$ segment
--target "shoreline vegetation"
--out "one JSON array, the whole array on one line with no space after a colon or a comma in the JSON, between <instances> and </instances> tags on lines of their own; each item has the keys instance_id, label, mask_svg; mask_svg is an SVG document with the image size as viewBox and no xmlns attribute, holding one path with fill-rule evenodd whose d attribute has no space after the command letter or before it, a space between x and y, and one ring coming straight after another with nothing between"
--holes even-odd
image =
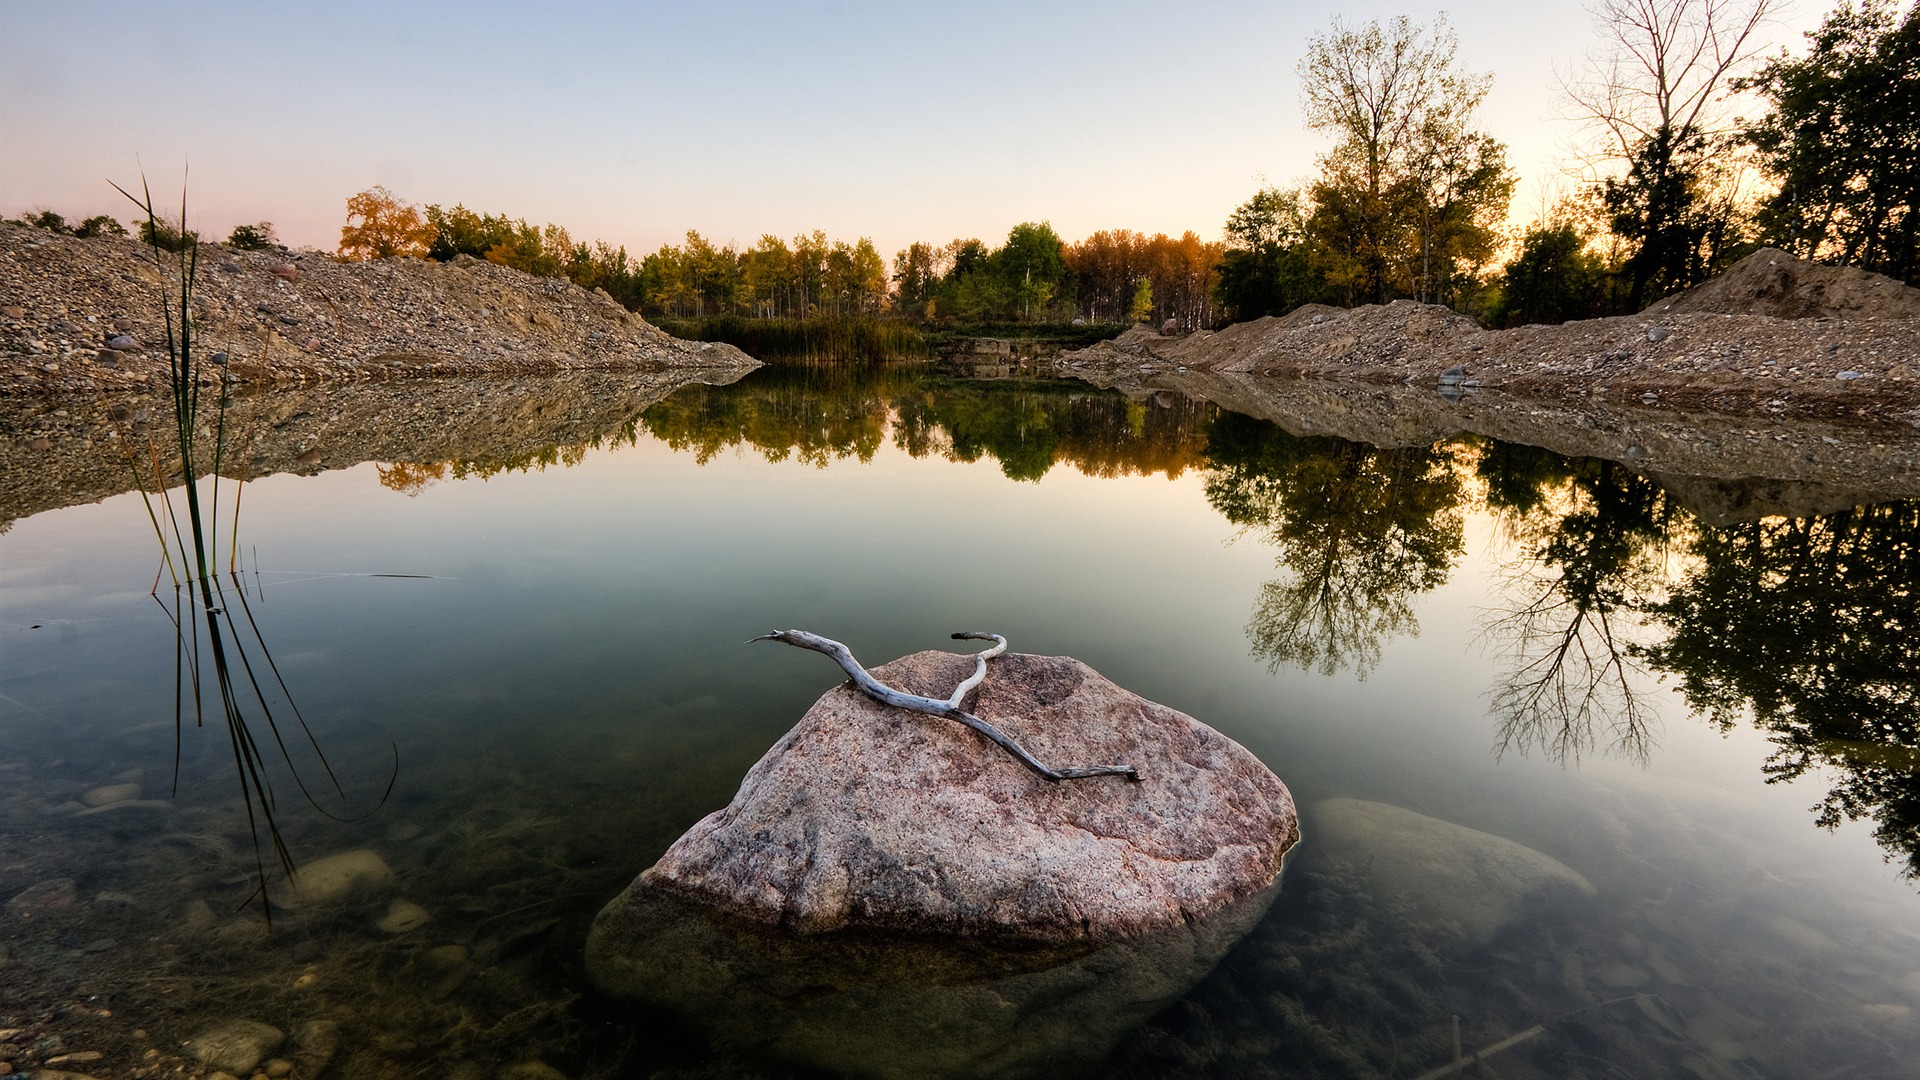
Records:
<instances>
[{"instance_id":1,"label":"shoreline vegetation","mask_svg":"<svg viewBox=\"0 0 1920 1080\"><path fill-rule=\"evenodd\" d=\"M1844 414L1917 420L1920 403L1897 357L1900 329L1880 324L1836 336L1778 324L1908 317L1867 304L1810 314L1721 306L1713 314L1759 321L1689 339L1717 343L1718 354L1687 351L1688 337L1651 352L1616 340L1630 322L1658 345L1673 335L1669 304L1748 264L1756 252L1882 277L1894 290L1920 270L1920 166L1898 150L1920 138L1920 7L1891 0L1846 0L1828 14L1801 54L1763 57L1757 32L1776 0L1716 5L1609 0L1594 11L1603 46L1559 88L1589 136L1575 187L1520 229L1507 225L1516 180L1500 138L1476 125L1493 76L1461 67L1457 34L1444 18L1333 24L1310 39L1298 69L1305 123L1331 143L1300 183L1263 186L1225 220L1221 241L1110 228L1069 244L1045 220L1018 223L997 247L976 237L908 244L888 264L870 239L832 240L822 231L719 245L694 231L646 256L504 214L409 203L379 185L351 196L337 254L283 248L267 220L236 226L212 257L248 289L210 288L206 312L241 381L520 372L660 364L782 362L867 362L952 355L981 337L1044 345L1016 352L1024 359L1080 347L1075 359L1219 366L1230 361L1153 340L1217 334L1273 355L1242 373L1326 375L1376 381L1433 377L1410 358L1448 356L1453 389L1481 384L1566 396L1625 389L1677 404L1784 417L1836 396L1806 373L1846 382ZM144 271L110 263L127 230L102 214L76 223L45 209L8 224L0 250L0 394L144 385L139 338L114 289ZM1358 329L1361 347L1342 349L1270 332L1270 319ZM203 242L178 222L138 222L140 240L167 251ZM1826 370L1860 339L1867 342L1861 364ZM1519 372L1521 342L1553 353ZM1430 322L1466 352L1428 340ZM1484 374L1487 348L1512 354Z\"/></svg>"},{"instance_id":2,"label":"shoreline vegetation","mask_svg":"<svg viewBox=\"0 0 1920 1080\"><path fill-rule=\"evenodd\" d=\"M1129 328L1121 323L1065 324L979 323L919 324L854 317L775 318L759 319L725 315L687 318L659 317L652 322L671 335L688 340L726 342L767 363L832 361L871 362L930 359L960 351L982 338L1064 349L1082 348L1118 337Z\"/></svg>"}]
</instances>

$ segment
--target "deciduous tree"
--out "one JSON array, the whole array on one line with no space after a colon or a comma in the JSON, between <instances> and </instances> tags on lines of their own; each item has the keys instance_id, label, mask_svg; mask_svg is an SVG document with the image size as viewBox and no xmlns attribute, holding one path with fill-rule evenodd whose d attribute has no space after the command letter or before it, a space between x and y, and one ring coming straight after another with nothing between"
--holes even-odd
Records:
<instances>
[{"instance_id":1,"label":"deciduous tree","mask_svg":"<svg viewBox=\"0 0 1920 1080\"><path fill-rule=\"evenodd\" d=\"M1747 127L1743 137L1758 150L1761 164L1780 186L1759 215L1764 240L1805 257L1856 266L1913 281L1920 272L1920 100L1920 5L1900 17L1896 0L1848 0L1829 14L1819 29L1808 35L1812 46L1805 58L1778 57L1740 86L1757 91L1772 105L1769 115Z\"/></svg>"},{"instance_id":2,"label":"deciduous tree","mask_svg":"<svg viewBox=\"0 0 1920 1080\"><path fill-rule=\"evenodd\" d=\"M1729 83L1759 46L1758 32L1774 8L1777 0L1602 0L1594 13L1605 40L1580 78L1563 80L1563 90L1573 113L1599 135L1593 165L1608 175L1600 182L1615 232L1630 243L1628 304L1636 308L1656 295L1698 283L1730 248L1732 199L1710 190L1728 178L1713 159L1724 147L1730 122L1723 98Z\"/></svg>"},{"instance_id":3,"label":"deciduous tree","mask_svg":"<svg viewBox=\"0 0 1920 1080\"><path fill-rule=\"evenodd\" d=\"M1455 266L1464 259L1477 264L1491 251L1514 184L1500 142L1471 129L1470 119L1491 86L1491 75L1460 71L1456 63L1457 39L1442 16L1428 29L1403 17L1353 30L1337 19L1329 32L1311 40L1299 69L1308 124L1336 139L1311 187L1314 229L1330 278L1362 302L1381 302L1397 294L1448 300Z\"/></svg>"},{"instance_id":4,"label":"deciduous tree","mask_svg":"<svg viewBox=\"0 0 1920 1080\"><path fill-rule=\"evenodd\" d=\"M424 258L435 233L416 207L397 198L383 186L377 185L347 199L347 221L341 232L340 254L347 259L359 261L400 256Z\"/></svg>"}]
</instances>

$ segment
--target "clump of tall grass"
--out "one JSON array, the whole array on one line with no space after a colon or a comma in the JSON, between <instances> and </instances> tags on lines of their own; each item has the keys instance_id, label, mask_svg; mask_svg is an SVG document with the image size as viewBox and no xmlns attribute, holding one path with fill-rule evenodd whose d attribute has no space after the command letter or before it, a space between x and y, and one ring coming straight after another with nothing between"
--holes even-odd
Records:
<instances>
[{"instance_id":1,"label":"clump of tall grass","mask_svg":"<svg viewBox=\"0 0 1920 1080\"><path fill-rule=\"evenodd\" d=\"M271 920L265 894L270 877L262 841L271 847L277 870L292 880L298 867L279 827L268 747L272 747L306 800L327 817L336 817L317 802L294 760L282 721L290 718L339 799L347 798L314 733L301 715L254 619L239 562L237 535L244 472L232 483L229 506L223 510L222 471L230 468L229 393L233 379L216 355L209 364L201 356L192 309L199 250L197 236L187 228L185 190L177 223L161 219L144 178L140 198L113 184L146 215L141 230L157 273L157 299L163 314L172 412L171 445L150 444L144 468L128 438L120 438L163 555L153 592L175 628L176 652L174 789L177 796L185 718L191 713L195 729L204 726L207 711L216 706L227 732L254 846L256 891ZM216 570L223 538L228 552L225 580ZM179 493L177 500L168 457L177 453ZM161 597L162 577L172 581L172 602ZM231 521L224 537L220 528L223 511Z\"/></svg>"}]
</instances>

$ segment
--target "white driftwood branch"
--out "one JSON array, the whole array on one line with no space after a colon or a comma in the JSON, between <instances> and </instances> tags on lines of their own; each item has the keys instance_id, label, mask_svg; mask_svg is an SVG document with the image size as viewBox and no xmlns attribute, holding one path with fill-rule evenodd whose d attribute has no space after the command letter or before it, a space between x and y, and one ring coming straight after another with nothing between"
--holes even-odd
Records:
<instances>
[{"instance_id":1,"label":"white driftwood branch","mask_svg":"<svg viewBox=\"0 0 1920 1080\"><path fill-rule=\"evenodd\" d=\"M994 646L976 655L975 673L961 682L949 698L942 700L905 693L879 682L862 667L843 643L806 631L780 630L749 640L754 641L771 640L821 653L834 660L863 694L886 705L954 719L996 743L1032 771L1050 781L1072 780L1107 775L1121 775L1137 782L1140 778L1136 767L1128 765L1073 766L1056 769L1043 764L1000 728L960 708L964 698L984 680L988 660L1002 654L1008 646L1005 638L994 633L962 632L951 635L956 640L994 640Z\"/></svg>"}]
</instances>

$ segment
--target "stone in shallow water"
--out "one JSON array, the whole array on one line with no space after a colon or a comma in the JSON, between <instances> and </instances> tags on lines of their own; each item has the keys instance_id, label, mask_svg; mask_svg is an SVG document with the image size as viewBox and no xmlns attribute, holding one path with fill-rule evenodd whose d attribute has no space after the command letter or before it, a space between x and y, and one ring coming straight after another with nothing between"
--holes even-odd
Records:
<instances>
[{"instance_id":1,"label":"stone in shallow water","mask_svg":"<svg viewBox=\"0 0 1920 1080\"><path fill-rule=\"evenodd\" d=\"M369 849L360 849L327 856L299 866L292 887L285 896L276 896L276 902L288 907L341 902L354 896L386 885L394 879L392 870L380 855Z\"/></svg>"},{"instance_id":2,"label":"stone in shallow water","mask_svg":"<svg viewBox=\"0 0 1920 1080\"><path fill-rule=\"evenodd\" d=\"M1534 903L1556 895L1595 895L1594 886L1583 876L1552 857L1498 836L1383 803L1336 797L1317 804L1311 817L1317 857L1342 860L1368 869L1367 890L1421 934L1456 934L1475 944L1485 943L1505 926L1520 919Z\"/></svg>"},{"instance_id":3,"label":"stone in shallow water","mask_svg":"<svg viewBox=\"0 0 1920 1080\"><path fill-rule=\"evenodd\" d=\"M256 1021L236 1019L224 1022L187 1040L183 1046L190 1056L213 1069L244 1075L284 1043L285 1035L279 1029Z\"/></svg>"},{"instance_id":4,"label":"stone in shallow water","mask_svg":"<svg viewBox=\"0 0 1920 1080\"><path fill-rule=\"evenodd\" d=\"M72 908L78 901L77 883L71 878L60 878L40 882L20 892L7 901L6 909L16 917L29 920Z\"/></svg>"},{"instance_id":5,"label":"stone in shallow water","mask_svg":"<svg viewBox=\"0 0 1920 1080\"><path fill-rule=\"evenodd\" d=\"M314 1077L320 1075L338 1052L341 1040L339 1023L331 1020L312 1020L296 1026L293 1030L291 1041L296 1072L302 1077Z\"/></svg>"},{"instance_id":6,"label":"stone in shallow water","mask_svg":"<svg viewBox=\"0 0 1920 1080\"><path fill-rule=\"evenodd\" d=\"M588 938L588 973L607 992L677 1010L723 1045L858 1076L975 1077L1051 1076L1097 1067L1124 1033L1198 982L1268 908L1286 852L1300 834L1286 787L1247 750L1190 717L1127 692L1071 658L1014 655L994 660L971 708L1053 766L1132 763L1142 775L1050 783L956 721L882 706L845 686L829 691L748 774L732 804L702 820L600 914ZM970 656L922 652L878 668L875 677L906 692L944 698L973 668Z\"/></svg>"},{"instance_id":7,"label":"stone in shallow water","mask_svg":"<svg viewBox=\"0 0 1920 1080\"><path fill-rule=\"evenodd\" d=\"M938 934L978 934L1038 941L1112 940L1167 929L1265 889L1279 874L1283 855L1300 834L1288 789L1252 753L1193 718L1128 692L1072 658L1011 654L993 661L971 707L1052 766L1125 763L1139 767L1141 782L1112 777L1054 783L1035 775L982 737L953 720L882 706L844 685L831 690L749 771L732 803L695 824L640 880L741 916L809 932L855 927ZM974 668L969 656L925 651L876 669L882 683L942 699ZM620 926L620 899L599 916L603 941Z\"/></svg>"},{"instance_id":8,"label":"stone in shallow water","mask_svg":"<svg viewBox=\"0 0 1920 1080\"><path fill-rule=\"evenodd\" d=\"M89 807L100 807L139 798L143 788L137 783L121 783L92 788L81 795L79 800Z\"/></svg>"},{"instance_id":9,"label":"stone in shallow water","mask_svg":"<svg viewBox=\"0 0 1920 1080\"><path fill-rule=\"evenodd\" d=\"M727 1050L811 1066L836 1076L930 1080L1055 1080L1102 1073L1108 1057L1130 1032L1192 990L1265 915L1278 892L1278 881L1267 889L1171 929L1113 942L1016 942L978 938L943 938L858 929L808 934L745 919L639 883L622 897L621 959L591 971L609 992L672 1011Z\"/></svg>"},{"instance_id":10,"label":"stone in shallow water","mask_svg":"<svg viewBox=\"0 0 1920 1080\"><path fill-rule=\"evenodd\" d=\"M391 934L403 933L425 925L431 918L430 913L420 905L404 900L394 900L387 912L376 924L378 929Z\"/></svg>"}]
</instances>

